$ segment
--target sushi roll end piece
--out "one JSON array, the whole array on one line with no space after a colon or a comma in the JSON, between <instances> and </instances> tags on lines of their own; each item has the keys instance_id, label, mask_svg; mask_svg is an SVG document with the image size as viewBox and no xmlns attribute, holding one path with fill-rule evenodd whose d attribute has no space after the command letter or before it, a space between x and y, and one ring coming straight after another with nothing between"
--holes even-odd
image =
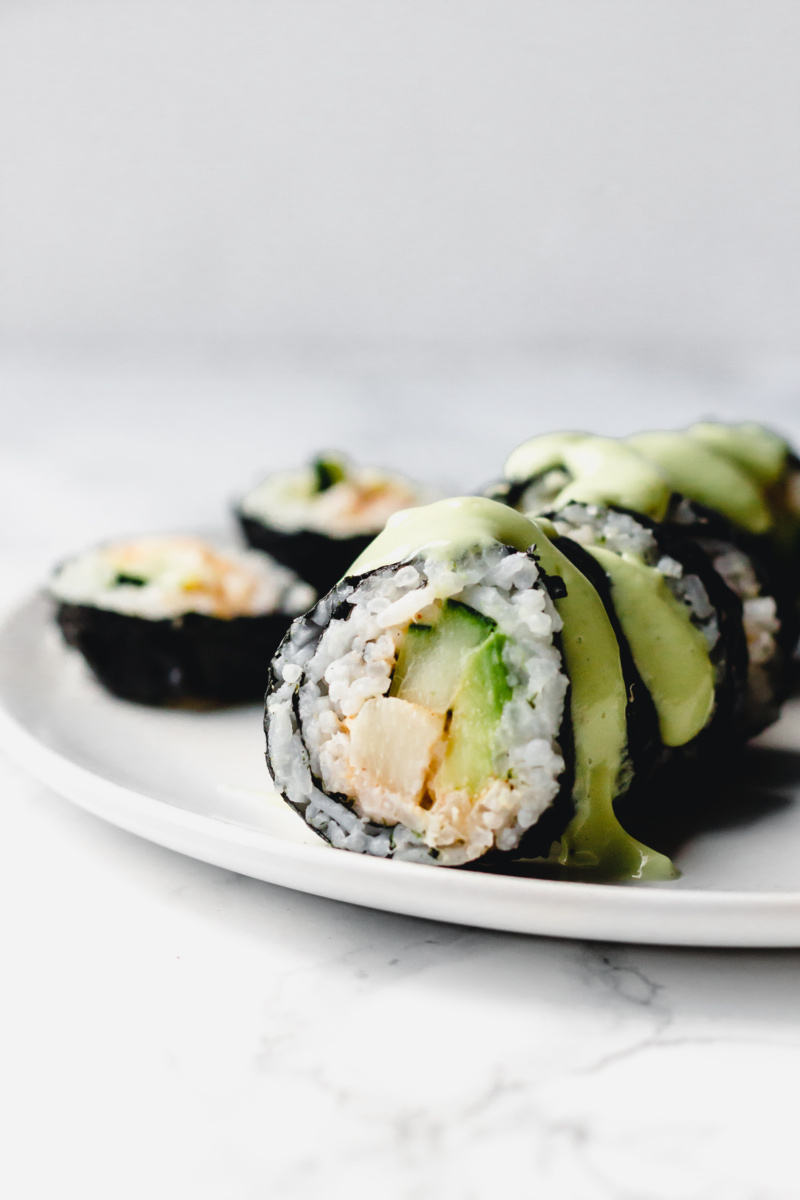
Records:
<instances>
[{"instance_id":1,"label":"sushi roll end piece","mask_svg":"<svg viewBox=\"0 0 800 1200\"><path fill-rule=\"evenodd\" d=\"M56 604L56 620L67 643L80 651L99 681L115 696L154 705L192 700L225 703L253 702L265 694L266 664L293 618L314 602L315 592L292 573L259 552L220 548L192 536L144 537L105 545L68 560L58 568L48 588Z\"/></svg>"}]
</instances>

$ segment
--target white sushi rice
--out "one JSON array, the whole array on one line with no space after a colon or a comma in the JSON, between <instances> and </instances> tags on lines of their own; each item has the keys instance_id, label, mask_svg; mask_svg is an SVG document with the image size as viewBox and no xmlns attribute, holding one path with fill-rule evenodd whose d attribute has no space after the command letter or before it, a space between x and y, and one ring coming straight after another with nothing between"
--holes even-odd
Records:
<instances>
[{"instance_id":1,"label":"white sushi rice","mask_svg":"<svg viewBox=\"0 0 800 1200\"><path fill-rule=\"evenodd\" d=\"M682 564L670 556L661 554L656 537L651 529L638 521L632 515L594 505L571 503L558 512L553 522L558 532L587 547L602 546L619 555L630 555L659 572L674 595L688 607L692 621L703 634L711 651L718 644L720 634L716 611L700 578L693 574L686 574Z\"/></svg>"},{"instance_id":2,"label":"white sushi rice","mask_svg":"<svg viewBox=\"0 0 800 1200\"><path fill-rule=\"evenodd\" d=\"M747 642L750 667L762 666L773 659L777 651L776 635L780 632L780 624L775 597L762 594L762 588L751 561L745 553L729 543L718 543L713 558L713 565L728 586L742 601L744 630Z\"/></svg>"},{"instance_id":3,"label":"white sushi rice","mask_svg":"<svg viewBox=\"0 0 800 1200\"><path fill-rule=\"evenodd\" d=\"M316 474L313 467L272 474L245 496L239 505L244 514L285 533L310 530L332 537L342 538L379 532L394 513L402 509L425 503L434 496L402 477L373 469L348 466L344 478L322 491L318 490Z\"/></svg>"},{"instance_id":4,"label":"white sushi rice","mask_svg":"<svg viewBox=\"0 0 800 1200\"><path fill-rule=\"evenodd\" d=\"M533 479L525 489L516 507L527 515L531 516L540 515L550 509L557 497L568 485L572 478L569 472L563 467L554 467Z\"/></svg>"},{"instance_id":5,"label":"white sushi rice","mask_svg":"<svg viewBox=\"0 0 800 1200\"><path fill-rule=\"evenodd\" d=\"M632 515L594 505L585 505L574 502L561 508L552 520L559 533L585 546L601 545L618 554L631 554L651 565L658 558L659 552L655 537L651 529L637 521Z\"/></svg>"},{"instance_id":6,"label":"white sushi rice","mask_svg":"<svg viewBox=\"0 0 800 1200\"><path fill-rule=\"evenodd\" d=\"M218 617L258 616L276 612L294 616L306 610L314 601L316 592L293 573L262 552L215 546L198 538L179 536L143 537L98 547L61 565L50 584L50 592L58 601L95 607L154 620L173 618L192 612ZM120 581L120 577L142 580L138 583Z\"/></svg>"},{"instance_id":7,"label":"white sushi rice","mask_svg":"<svg viewBox=\"0 0 800 1200\"><path fill-rule=\"evenodd\" d=\"M562 625L531 556L498 546L454 564L431 559L376 572L358 584L344 583L292 630L273 665L276 687L267 703L269 757L276 784L314 827L336 846L369 853L456 866L473 860L494 848L512 850L557 796L564 763L558 741L568 683L555 637ZM411 620L430 619L441 600L454 598L494 621L505 636L503 659L511 692L496 729L492 773L478 797L460 789L421 803L354 769L351 727L366 704L388 694L400 644ZM331 613L343 600L347 611L329 620Z\"/></svg>"}]
</instances>

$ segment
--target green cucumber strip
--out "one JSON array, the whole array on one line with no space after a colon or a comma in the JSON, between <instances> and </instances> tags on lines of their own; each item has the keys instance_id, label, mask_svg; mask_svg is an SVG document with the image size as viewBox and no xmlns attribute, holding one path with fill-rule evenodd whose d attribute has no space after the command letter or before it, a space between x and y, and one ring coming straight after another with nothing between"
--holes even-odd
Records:
<instances>
[{"instance_id":1,"label":"green cucumber strip","mask_svg":"<svg viewBox=\"0 0 800 1200\"><path fill-rule=\"evenodd\" d=\"M410 625L399 652L389 695L422 705L435 712L444 714L451 708L463 676L468 654L491 636L495 627L494 623L463 604L447 600L435 625Z\"/></svg>"},{"instance_id":2,"label":"green cucumber strip","mask_svg":"<svg viewBox=\"0 0 800 1200\"><path fill-rule=\"evenodd\" d=\"M336 484L344 480L346 474L344 464L339 460L332 458L319 458L313 461L312 466L315 476L315 492L324 492Z\"/></svg>"}]
</instances>

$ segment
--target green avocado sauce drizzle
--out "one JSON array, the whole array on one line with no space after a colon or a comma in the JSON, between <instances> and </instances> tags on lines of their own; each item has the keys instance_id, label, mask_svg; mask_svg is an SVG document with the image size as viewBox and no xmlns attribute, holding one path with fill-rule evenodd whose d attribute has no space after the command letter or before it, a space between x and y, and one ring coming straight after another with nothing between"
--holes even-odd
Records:
<instances>
[{"instance_id":1,"label":"green avocado sauce drizzle","mask_svg":"<svg viewBox=\"0 0 800 1200\"><path fill-rule=\"evenodd\" d=\"M512 481L523 481L558 467L564 467L572 479L552 501L552 508L559 508L570 502L604 505L613 504L640 512L658 521L665 517L672 490L661 472L630 447L619 441L587 434L565 433L533 438L516 449L505 463L505 476Z\"/></svg>"},{"instance_id":2,"label":"green avocado sauce drizzle","mask_svg":"<svg viewBox=\"0 0 800 1200\"><path fill-rule=\"evenodd\" d=\"M754 534L767 533L773 522L769 507L760 487L736 461L687 433L656 433L640 434L627 439L627 443L660 469L674 491L682 494L726 516L737 525Z\"/></svg>"},{"instance_id":3,"label":"green avocado sauce drizzle","mask_svg":"<svg viewBox=\"0 0 800 1200\"><path fill-rule=\"evenodd\" d=\"M536 533L534 547L546 573L563 578L568 595L553 602L563 621L562 646L571 686L570 706L575 744L575 779L573 794L576 812L552 856L563 866L581 870L600 878L663 880L677 877L672 861L632 838L620 825L613 811L627 752L627 697L617 639L603 604L593 585L549 540L545 532L554 532L547 522L532 522Z\"/></svg>"},{"instance_id":4,"label":"green avocado sauce drizzle","mask_svg":"<svg viewBox=\"0 0 800 1200\"><path fill-rule=\"evenodd\" d=\"M602 547L585 547L603 568L610 582L613 605L637 667L656 708L662 743L671 747L685 745L701 732L712 714L715 696L715 678L707 641L700 630L692 623L688 607L675 597L659 571L628 555L620 555Z\"/></svg>"},{"instance_id":5,"label":"green avocado sauce drizzle","mask_svg":"<svg viewBox=\"0 0 800 1200\"><path fill-rule=\"evenodd\" d=\"M658 880L675 878L676 872L670 860L633 839L618 822L613 808L626 764L627 746L626 706L627 697L616 636L603 604L593 586L548 539L554 532L547 522L536 523L504 505L482 497L467 497L448 500L396 514L358 559L348 574L360 574L422 555L454 562L469 551L500 543L524 552L533 547L546 573L563 579L568 594L554 602L563 621L562 650L571 686L570 703L575 752L574 817L550 855L550 860L586 878Z\"/></svg>"},{"instance_id":6,"label":"green avocado sauce drizzle","mask_svg":"<svg viewBox=\"0 0 800 1200\"><path fill-rule=\"evenodd\" d=\"M688 436L714 450L738 465L758 484L767 486L775 484L780 478L786 466L789 450L788 443L779 435L756 423L730 425L714 422L703 422L691 426L687 431Z\"/></svg>"},{"instance_id":7,"label":"green avocado sauce drizzle","mask_svg":"<svg viewBox=\"0 0 800 1200\"><path fill-rule=\"evenodd\" d=\"M779 435L754 423L734 425L703 421L682 432L650 432L620 440L579 433L547 434L522 443L510 456L505 465L506 478L517 483L557 468L565 468L571 479L550 504L557 509L572 501L627 508L662 521L672 493L679 493L723 515L749 533L762 534L775 530L782 519L779 486L787 466L789 446Z\"/></svg>"}]
</instances>

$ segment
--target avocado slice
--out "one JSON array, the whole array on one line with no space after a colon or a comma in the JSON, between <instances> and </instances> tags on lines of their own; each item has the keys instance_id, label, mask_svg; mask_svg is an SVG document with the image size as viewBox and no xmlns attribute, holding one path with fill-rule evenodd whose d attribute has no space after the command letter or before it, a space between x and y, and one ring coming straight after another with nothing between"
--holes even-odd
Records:
<instances>
[{"instance_id":1,"label":"avocado slice","mask_svg":"<svg viewBox=\"0 0 800 1200\"><path fill-rule=\"evenodd\" d=\"M462 680L452 707L452 716L444 759L429 786L434 795L441 790L465 789L472 795L478 794L493 771L494 737L505 704L512 696L502 656L505 635L495 631L483 644L468 655Z\"/></svg>"},{"instance_id":2,"label":"avocado slice","mask_svg":"<svg viewBox=\"0 0 800 1200\"><path fill-rule=\"evenodd\" d=\"M501 654L506 637L497 630L496 623L457 601L445 601L435 625L410 625L400 651L389 695L420 705L436 713L449 715L449 725L444 755L428 789L435 794L441 790L465 789L476 795L492 772L494 734L505 703L512 696Z\"/></svg>"}]
</instances>

